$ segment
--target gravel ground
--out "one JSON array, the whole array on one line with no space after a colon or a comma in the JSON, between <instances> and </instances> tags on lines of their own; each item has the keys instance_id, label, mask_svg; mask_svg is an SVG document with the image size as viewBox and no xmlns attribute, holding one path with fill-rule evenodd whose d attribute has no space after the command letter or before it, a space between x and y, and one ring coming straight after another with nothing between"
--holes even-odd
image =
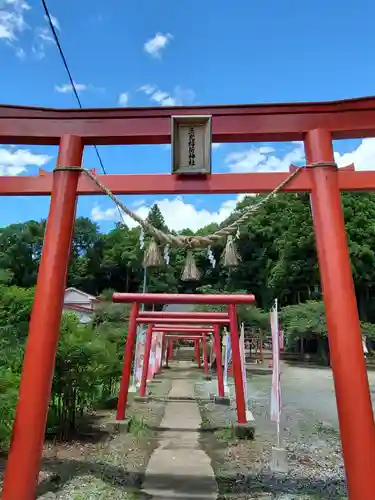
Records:
<instances>
[{"instance_id":1,"label":"gravel ground","mask_svg":"<svg viewBox=\"0 0 375 500\"><path fill-rule=\"evenodd\" d=\"M149 401L145 403L132 401L128 410L127 416L134 416L134 427L128 432L122 431L115 434L105 433L106 437L96 443L76 442L58 446L46 445L44 454L44 458L39 480L38 500L131 500L139 498L139 490L149 458L157 443L155 431L149 428L160 424L164 411L165 403L161 401ZM171 387L171 381L164 379L158 383L152 384L151 390L152 394L159 397L167 395ZM114 420L115 412L103 412L100 421L101 430L108 429L108 422Z\"/></svg>"},{"instance_id":2,"label":"gravel ground","mask_svg":"<svg viewBox=\"0 0 375 500\"><path fill-rule=\"evenodd\" d=\"M230 387L232 402L231 408L207 403L208 394L216 393L217 381L196 380L196 395L200 400L203 428L219 427L216 432L201 432L201 445L211 458L220 491L219 500L239 499L268 500L341 500L346 498L346 490L338 429L336 408L331 374L330 370L282 366L282 370L282 402L283 406L281 428L283 445L287 448L289 472L283 475L270 472L271 451L276 441L276 427L269 419L271 377L267 375L254 375L248 378L249 403L256 420L256 436L254 441L239 441L234 438L230 425L237 420L233 402L234 386ZM157 445L156 433L153 428L159 426L164 412L165 402L160 400L143 403L132 401L127 414L135 417L135 425L129 433L108 434L107 422L114 419L114 412L104 412L97 416L101 432L96 432L96 440L77 441L56 445L46 443L37 500L134 500L140 498L139 490L150 455ZM151 393L159 398L167 395L171 387L171 378L181 376L169 369L151 387ZM375 372L369 372L372 396L375 400ZM197 377L197 372L193 369L191 376Z\"/></svg>"},{"instance_id":3,"label":"gravel ground","mask_svg":"<svg viewBox=\"0 0 375 500\"><path fill-rule=\"evenodd\" d=\"M294 367L284 365L282 375L282 401L283 405L281 427L283 445L287 449L289 470L288 474L275 474L270 471L271 451L276 442L276 427L269 419L271 375L254 375L248 379L248 392L250 406L255 418L256 436L254 441L239 441L234 438L229 426L236 418L234 406L229 408L208 403L200 403L203 422L205 427L228 427L213 433L203 432L201 440L203 448L211 457L221 493L221 499L238 498L245 499L312 500L325 499L340 500L346 498L346 489L332 379L330 370ZM211 392L216 392L216 379L209 382L201 382L196 385L196 395L204 398ZM375 385L375 375L373 372L368 375L373 394ZM231 397L233 405L234 386L230 386Z\"/></svg>"}]
</instances>

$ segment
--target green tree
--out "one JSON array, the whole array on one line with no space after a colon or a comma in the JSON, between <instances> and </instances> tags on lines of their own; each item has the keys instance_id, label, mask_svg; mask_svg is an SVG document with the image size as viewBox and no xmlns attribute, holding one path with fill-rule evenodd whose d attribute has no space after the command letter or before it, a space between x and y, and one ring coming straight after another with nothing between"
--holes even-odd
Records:
<instances>
[{"instance_id":1,"label":"green tree","mask_svg":"<svg viewBox=\"0 0 375 500\"><path fill-rule=\"evenodd\" d=\"M92 329L91 325L80 325L76 316L70 313L62 315L61 331L56 360L52 389L51 403L47 427L49 432L56 434L61 438L66 439L76 431L80 418L102 398L103 387L107 385L107 379L110 374L109 370L117 356L116 347L103 333Z\"/></svg>"},{"instance_id":2,"label":"green tree","mask_svg":"<svg viewBox=\"0 0 375 500\"><path fill-rule=\"evenodd\" d=\"M287 349L291 351L299 350L299 345L303 355L303 346L311 340L315 340L317 344L317 352L321 359L327 363L329 362L328 339L328 334L325 316L324 305L322 301L308 301L304 303L287 306L282 309L281 316L282 325L285 335ZM364 322L361 322L361 328L362 334L367 336L368 340L375 341L375 325Z\"/></svg>"},{"instance_id":3,"label":"green tree","mask_svg":"<svg viewBox=\"0 0 375 500\"><path fill-rule=\"evenodd\" d=\"M35 284L42 246L45 227L45 222L39 223L35 221L30 221L23 224L13 224L7 227L0 229L0 268L7 271L10 283L15 285L27 287Z\"/></svg>"},{"instance_id":4,"label":"green tree","mask_svg":"<svg viewBox=\"0 0 375 500\"><path fill-rule=\"evenodd\" d=\"M151 208L146 219L148 223L152 224L155 228L165 232L169 231L164 219L164 218L157 204L154 204Z\"/></svg>"},{"instance_id":5,"label":"green tree","mask_svg":"<svg viewBox=\"0 0 375 500\"><path fill-rule=\"evenodd\" d=\"M173 264L174 260L171 256L171 263L172 264L168 265L164 263L160 266L153 268L151 267L147 268L147 291L151 293L157 292L164 293L168 292L171 293L178 293L178 278ZM154 204L150 210L146 220L156 228L164 232L168 233L169 231L162 214L157 204ZM159 249L162 255L164 255L165 244L159 244ZM150 243L151 237L146 235L145 242L145 248ZM143 287L143 279L139 286L138 291L141 291ZM171 249L169 249L170 255L176 255L176 253Z\"/></svg>"}]
</instances>

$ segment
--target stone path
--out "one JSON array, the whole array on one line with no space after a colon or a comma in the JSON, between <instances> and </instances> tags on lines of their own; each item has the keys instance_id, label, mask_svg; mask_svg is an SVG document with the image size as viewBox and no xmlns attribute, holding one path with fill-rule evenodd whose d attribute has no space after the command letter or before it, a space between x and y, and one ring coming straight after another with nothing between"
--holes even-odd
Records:
<instances>
[{"instance_id":1,"label":"stone path","mask_svg":"<svg viewBox=\"0 0 375 500\"><path fill-rule=\"evenodd\" d=\"M165 413L160 426L159 445L150 458L141 490L155 500L168 499L186 499L215 500L218 495L218 488L208 455L200 448L199 439L199 432L201 421L200 413L196 401L182 401L167 402ZM194 380L179 378L173 380L169 397L185 397L194 398ZM179 363L179 368L183 368L184 361ZM191 363L186 363L186 368L191 367Z\"/></svg>"}]
</instances>

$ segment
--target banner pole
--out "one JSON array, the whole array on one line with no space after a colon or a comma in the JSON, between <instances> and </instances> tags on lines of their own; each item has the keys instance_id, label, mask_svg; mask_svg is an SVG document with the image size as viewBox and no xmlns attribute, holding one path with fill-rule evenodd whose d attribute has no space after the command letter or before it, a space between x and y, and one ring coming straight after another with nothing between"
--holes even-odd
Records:
<instances>
[{"instance_id":1,"label":"banner pole","mask_svg":"<svg viewBox=\"0 0 375 500\"><path fill-rule=\"evenodd\" d=\"M271 470L274 472L286 473L288 470L287 456L286 449L282 448L280 428L281 404L280 368L280 344L278 310L278 300L275 299L270 316L271 321L272 343L273 372L272 377L271 402L271 420L276 422L277 438L277 442L276 447L272 448Z\"/></svg>"},{"instance_id":2,"label":"banner pole","mask_svg":"<svg viewBox=\"0 0 375 500\"><path fill-rule=\"evenodd\" d=\"M132 380L131 385L129 389L129 392L136 392L136 365L135 360L137 353L137 345L139 344L141 331L142 331L142 325L137 325L136 343L134 351L133 363ZM144 267L142 293L146 293L147 287L147 269L148 268ZM145 304L141 304L141 311L144 312L145 306Z\"/></svg>"}]
</instances>

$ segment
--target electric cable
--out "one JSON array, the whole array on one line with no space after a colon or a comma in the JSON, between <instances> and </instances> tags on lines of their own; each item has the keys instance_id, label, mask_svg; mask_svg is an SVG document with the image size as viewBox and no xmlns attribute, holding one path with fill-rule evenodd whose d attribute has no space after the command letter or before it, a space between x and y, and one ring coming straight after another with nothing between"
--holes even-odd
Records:
<instances>
[{"instance_id":1,"label":"electric cable","mask_svg":"<svg viewBox=\"0 0 375 500\"><path fill-rule=\"evenodd\" d=\"M65 68L74 94L78 103L80 109L83 109L83 107L77 90L70 70L65 56L60 43L56 30L53 24L51 16L47 5L45 0L41 0L52 34L56 44L63 63ZM104 166L102 159L96 145L93 145L100 164L102 170L105 175L107 173Z\"/></svg>"},{"instance_id":2,"label":"electric cable","mask_svg":"<svg viewBox=\"0 0 375 500\"><path fill-rule=\"evenodd\" d=\"M45 14L53 36L55 42L57 47L62 61L66 71L74 94L80 109L84 109L80 98L75 84L66 58L61 45L57 32L53 23L52 18L45 0L41 0ZM107 175L107 172L104 166L104 163L98 149L96 145L93 145L94 149L101 168L104 175ZM119 207L117 205L117 208L123 223L125 224L124 216Z\"/></svg>"}]
</instances>

